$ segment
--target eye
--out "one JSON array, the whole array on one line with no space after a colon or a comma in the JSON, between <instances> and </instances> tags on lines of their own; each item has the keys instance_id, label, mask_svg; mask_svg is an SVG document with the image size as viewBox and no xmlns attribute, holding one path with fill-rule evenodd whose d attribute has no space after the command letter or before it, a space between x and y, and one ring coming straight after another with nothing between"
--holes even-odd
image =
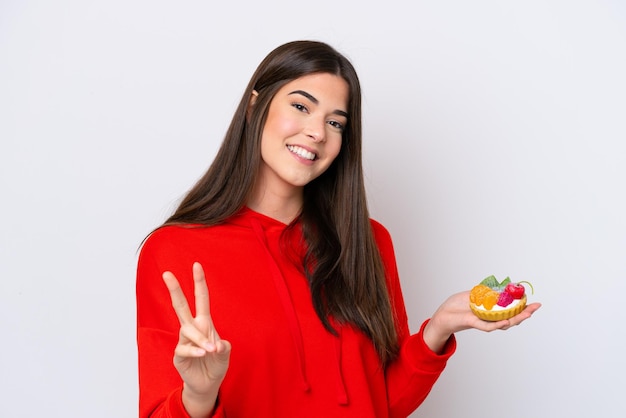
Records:
<instances>
[{"instance_id":1,"label":"eye","mask_svg":"<svg viewBox=\"0 0 626 418\"><path fill-rule=\"evenodd\" d=\"M343 132L345 127L344 126L343 124L339 122L334 120L331 120L327 122L327 123L334 128L342 132Z\"/></svg>"},{"instance_id":2,"label":"eye","mask_svg":"<svg viewBox=\"0 0 626 418\"><path fill-rule=\"evenodd\" d=\"M291 104L294 108L302 112L308 113L308 108L304 105L300 103L296 102L295 102Z\"/></svg>"}]
</instances>

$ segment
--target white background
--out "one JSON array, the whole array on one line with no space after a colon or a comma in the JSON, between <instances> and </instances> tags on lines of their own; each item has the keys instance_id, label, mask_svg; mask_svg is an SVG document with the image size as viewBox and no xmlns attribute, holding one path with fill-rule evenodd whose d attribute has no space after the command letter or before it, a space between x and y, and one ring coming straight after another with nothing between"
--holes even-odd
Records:
<instances>
[{"instance_id":1,"label":"white background","mask_svg":"<svg viewBox=\"0 0 626 418\"><path fill-rule=\"evenodd\" d=\"M166 217L211 161L248 79L261 59L278 44L300 38L327 41L351 58L360 75L364 92L365 165L371 212L392 232L413 331L450 294L469 288L488 274L532 282L543 307L523 327L489 334L469 330L458 335L458 351L423 406L411 417L622 417L626 369L624 358L626 247L626 6L622 0L333 1L162 1L147 0L71 1L0 0L0 417L136 417L137 390L136 377L134 274L138 246L146 234Z\"/></svg>"}]
</instances>

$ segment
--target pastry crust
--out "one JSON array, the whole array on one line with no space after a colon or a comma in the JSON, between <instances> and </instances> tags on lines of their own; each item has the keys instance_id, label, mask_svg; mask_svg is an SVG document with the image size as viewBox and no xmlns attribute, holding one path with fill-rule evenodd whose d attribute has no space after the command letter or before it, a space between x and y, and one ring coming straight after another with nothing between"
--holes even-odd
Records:
<instances>
[{"instance_id":1,"label":"pastry crust","mask_svg":"<svg viewBox=\"0 0 626 418\"><path fill-rule=\"evenodd\" d=\"M522 312L526 305L527 300L527 296L525 294L520 300L520 302L513 307L508 309L496 310L487 310L478 308L474 303L470 302L470 307L473 313L480 318L487 321L498 321L508 319Z\"/></svg>"}]
</instances>

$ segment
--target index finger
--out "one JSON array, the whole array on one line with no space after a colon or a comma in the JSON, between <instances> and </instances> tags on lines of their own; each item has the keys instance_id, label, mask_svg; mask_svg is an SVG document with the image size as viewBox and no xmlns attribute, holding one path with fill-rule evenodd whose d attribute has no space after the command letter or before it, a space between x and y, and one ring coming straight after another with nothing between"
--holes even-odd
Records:
<instances>
[{"instance_id":1,"label":"index finger","mask_svg":"<svg viewBox=\"0 0 626 418\"><path fill-rule=\"evenodd\" d=\"M195 302L196 316L210 316L210 305L208 288L205 277L204 271L200 263L196 262L193 265L194 291Z\"/></svg>"},{"instance_id":2,"label":"index finger","mask_svg":"<svg viewBox=\"0 0 626 418\"><path fill-rule=\"evenodd\" d=\"M179 283L174 274L169 271L162 273L162 277L169 291L172 305L181 324L191 322L193 319L187 300L181 288Z\"/></svg>"}]
</instances>

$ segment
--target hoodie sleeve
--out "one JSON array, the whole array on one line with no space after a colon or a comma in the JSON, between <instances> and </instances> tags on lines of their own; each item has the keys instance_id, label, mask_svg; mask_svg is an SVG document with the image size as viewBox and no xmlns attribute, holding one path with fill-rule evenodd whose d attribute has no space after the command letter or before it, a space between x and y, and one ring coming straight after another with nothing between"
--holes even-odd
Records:
<instances>
[{"instance_id":1,"label":"hoodie sleeve","mask_svg":"<svg viewBox=\"0 0 626 418\"><path fill-rule=\"evenodd\" d=\"M448 360L456 350L456 337L451 336L441 353L435 353L425 343L423 337L423 330L428 321L424 321L418 333L410 335L406 311L401 289L393 246L390 234L379 222L372 221L373 230L386 271L387 284L390 297L395 316L400 348L399 357L386 368L386 382L389 405L389 417L394 418L407 417L423 402L444 369Z\"/></svg>"},{"instance_id":2,"label":"hoodie sleeve","mask_svg":"<svg viewBox=\"0 0 626 418\"><path fill-rule=\"evenodd\" d=\"M174 349L177 343L180 326L171 302L170 296L162 279L163 266L167 266L167 270L173 271L179 279L187 298L193 290L186 285L191 279L190 266L184 258L178 257L175 247L167 248L168 244L157 231L145 243L139 255L136 282L138 367L139 377L139 418L189 418L182 402L182 394L183 382L173 364ZM214 412L213 417L222 418L223 414L219 405Z\"/></svg>"}]
</instances>

